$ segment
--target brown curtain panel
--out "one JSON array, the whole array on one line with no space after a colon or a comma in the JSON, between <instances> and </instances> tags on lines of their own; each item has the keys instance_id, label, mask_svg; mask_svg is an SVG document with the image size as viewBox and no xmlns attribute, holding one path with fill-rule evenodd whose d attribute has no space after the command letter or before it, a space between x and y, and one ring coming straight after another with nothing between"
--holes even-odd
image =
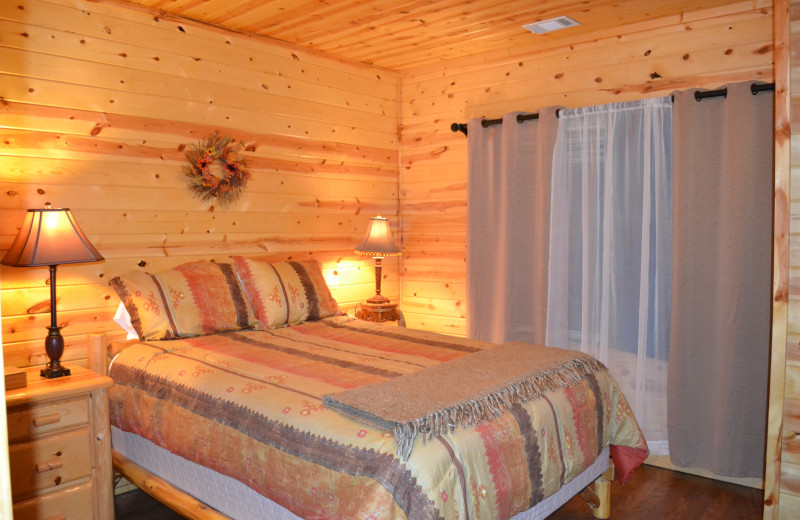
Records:
<instances>
[{"instance_id":1,"label":"brown curtain panel","mask_svg":"<svg viewBox=\"0 0 800 520\"><path fill-rule=\"evenodd\" d=\"M539 111L539 119L517 123L515 113L504 115L503 124L483 127L480 120L470 120L468 127L468 204L467 255L467 333L469 337L499 343L515 340L544 344L547 306L547 278L552 155L557 131L556 109L552 107Z\"/></svg>"},{"instance_id":2,"label":"brown curtain panel","mask_svg":"<svg viewBox=\"0 0 800 520\"><path fill-rule=\"evenodd\" d=\"M750 93L749 83L727 86L727 96L695 100L694 91L676 92L674 110L673 274L668 382L668 431L671 459L677 466L706 468L720 475L747 477L763 476L770 335L771 281L773 141L773 92Z\"/></svg>"}]
</instances>

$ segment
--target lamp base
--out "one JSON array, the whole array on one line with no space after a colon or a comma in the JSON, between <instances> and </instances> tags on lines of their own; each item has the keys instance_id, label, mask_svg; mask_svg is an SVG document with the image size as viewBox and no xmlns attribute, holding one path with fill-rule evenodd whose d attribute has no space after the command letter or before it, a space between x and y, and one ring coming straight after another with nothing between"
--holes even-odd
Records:
<instances>
[{"instance_id":1,"label":"lamp base","mask_svg":"<svg viewBox=\"0 0 800 520\"><path fill-rule=\"evenodd\" d=\"M386 304L390 302L390 299L380 294L376 294L376 295L366 300L367 303L374 304Z\"/></svg>"},{"instance_id":2,"label":"lamp base","mask_svg":"<svg viewBox=\"0 0 800 520\"><path fill-rule=\"evenodd\" d=\"M50 379L66 376L70 375L70 370L62 365L61 366L60 359L64 350L64 340L60 333L60 327L56 326L55 309L56 298L51 294L51 326L47 328L49 332L45 340L45 351L50 361L40 372L41 376ZM53 275L55 271L51 271L51 284L55 283Z\"/></svg>"},{"instance_id":3,"label":"lamp base","mask_svg":"<svg viewBox=\"0 0 800 520\"><path fill-rule=\"evenodd\" d=\"M59 364L60 365L54 366L49 365L40 371L40 375L45 378L52 379L71 375L70 369Z\"/></svg>"}]
</instances>

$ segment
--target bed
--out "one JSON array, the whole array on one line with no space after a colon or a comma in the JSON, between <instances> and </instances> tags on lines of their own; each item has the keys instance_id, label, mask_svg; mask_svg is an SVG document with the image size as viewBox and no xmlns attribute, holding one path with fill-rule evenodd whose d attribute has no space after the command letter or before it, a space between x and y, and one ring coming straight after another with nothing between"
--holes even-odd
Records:
<instances>
[{"instance_id":1,"label":"bed","mask_svg":"<svg viewBox=\"0 0 800 520\"><path fill-rule=\"evenodd\" d=\"M316 263L285 262L267 263L235 256L229 265L197 261L157 275L134 273L115 278L111 283L123 301L138 339L127 343L115 357L108 372L116 381L109 398L115 466L148 491L188 516L294 519L542 519L597 479L607 485L609 452L624 480L647 455L647 446L623 394L604 367L583 359L538 372L535 396L508 400L488 415L466 420L462 417L432 432L428 422L401 453L398 429L387 429L378 421L364 421L323 403L357 394L380 395L383 386L426 377L482 356L509 357L501 350L505 346L362 321L340 314ZM608 503L594 504L601 517L607 515ZM184 493L198 498L202 503L187 502ZM396 398L396 388L385 388L384 393ZM516 345L527 353L540 347Z\"/></svg>"}]
</instances>

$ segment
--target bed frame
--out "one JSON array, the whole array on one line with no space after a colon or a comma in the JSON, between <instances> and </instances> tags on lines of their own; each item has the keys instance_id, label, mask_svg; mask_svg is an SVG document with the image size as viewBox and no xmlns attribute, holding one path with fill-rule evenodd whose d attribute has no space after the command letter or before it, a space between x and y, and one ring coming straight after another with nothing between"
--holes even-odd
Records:
<instances>
[{"instance_id":1,"label":"bed frame","mask_svg":"<svg viewBox=\"0 0 800 520\"><path fill-rule=\"evenodd\" d=\"M187 518L201 520L230 520L230 518L143 468L115 450L112 442L112 464L115 472L166 506ZM608 469L599 476L594 482L579 493L580 497L585 501L591 509L595 518L606 519L610 518L610 488L615 476L613 461L610 461ZM109 344L106 333L89 333L87 346L88 368L103 375L107 375L111 359L128 344L136 341ZM525 512L521 512L514 520L526 520Z\"/></svg>"}]
</instances>

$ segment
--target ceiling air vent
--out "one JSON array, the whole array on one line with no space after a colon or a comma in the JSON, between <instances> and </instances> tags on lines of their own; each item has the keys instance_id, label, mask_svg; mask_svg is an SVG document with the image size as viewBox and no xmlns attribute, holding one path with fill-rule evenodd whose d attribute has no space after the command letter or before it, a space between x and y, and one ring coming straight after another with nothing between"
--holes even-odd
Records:
<instances>
[{"instance_id":1,"label":"ceiling air vent","mask_svg":"<svg viewBox=\"0 0 800 520\"><path fill-rule=\"evenodd\" d=\"M523 28L535 34L542 34L569 27L580 25L580 23L566 16L560 16L560 17L524 25Z\"/></svg>"}]
</instances>

